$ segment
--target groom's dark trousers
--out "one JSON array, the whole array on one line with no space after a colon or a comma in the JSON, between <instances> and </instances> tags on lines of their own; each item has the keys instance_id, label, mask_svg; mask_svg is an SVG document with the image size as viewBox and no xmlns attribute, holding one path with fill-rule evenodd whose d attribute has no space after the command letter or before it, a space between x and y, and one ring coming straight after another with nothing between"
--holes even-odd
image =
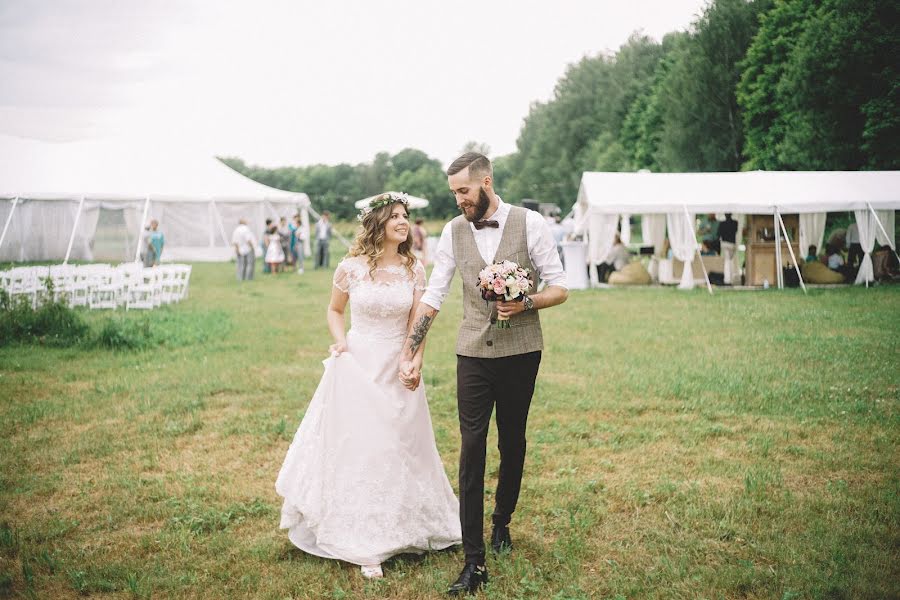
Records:
<instances>
[{"instance_id":1,"label":"groom's dark trousers","mask_svg":"<svg viewBox=\"0 0 900 600\"><path fill-rule=\"evenodd\" d=\"M541 351L498 358L472 358L458 355L457 378L458 410L462 443L461 448L459 476L460 519L462 528L463 546L467 562L484 564L485 550L483 526L484 504L484 483L487 433L493 409L496 404L500 458L499 479L496 492L493 525L505 526L509 523L519 497L526 450L526 423L541 358Z\"/></svg>"}]
</instances>

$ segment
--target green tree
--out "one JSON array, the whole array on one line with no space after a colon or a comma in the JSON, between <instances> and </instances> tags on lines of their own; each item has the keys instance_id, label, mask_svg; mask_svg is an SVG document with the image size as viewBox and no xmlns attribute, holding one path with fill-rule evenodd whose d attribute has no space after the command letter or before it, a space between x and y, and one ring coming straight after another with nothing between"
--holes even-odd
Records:
<instances>
[{"instance_id":1,"label":"green tree","mask_svg":"<svg viewBox=\"0 0 900 600\"><path fill-rule=\"evenodd\" d=\"M861 0L782 0L764 19L759 34L748 52L738 91L748 135L746 168L831 170L896 169L900 166L900 115L898 111L900 49L900 7L894 2L873 2Z\"/></svg>"},{"instance_id":2,"label":"green tree","mask_svg":"<svg viewBox=\"0 0 900 600\"><path fill-rule=\"evenodd\" d=\"M509 161L510 181L505 184L510 201L528 198L559 203L564 209L574 202L583 169L597 169L599 164L618 170L630 167L621 148L603 148L604 143L617 139L628 108L650 80L663 53L660 45L648 37L635 34L615 54L586 58L569 67L556 86L553 99L547 103L533 103L517 141L517 151Z\"/></svg>"},{"instance_id":3,"label":"green tree","mask_svg":"<svg viewBox=\"0 0 900 600\"><path fill-rule=\"evenodd\" d=\"M663 108L663 122L659 143L659 162L665 171L738 171L743 163L743 142L742 123L735 91L741 72L741 62L758 28L758 15L770 6L770 0L717 0L708 6L693 27L689 36L672 50L673 59L661 88L666 98Z\"/></svg>"}]
</instances>

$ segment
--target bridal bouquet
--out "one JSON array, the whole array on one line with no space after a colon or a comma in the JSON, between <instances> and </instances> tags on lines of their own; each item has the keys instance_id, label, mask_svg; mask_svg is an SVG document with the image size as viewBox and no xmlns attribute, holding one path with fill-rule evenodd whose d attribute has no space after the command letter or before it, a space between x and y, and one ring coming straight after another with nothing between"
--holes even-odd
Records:
<instances>
[{"instance_id":1,"label":"bridal bouquet","mask_svg":"<svg viewBox=\"0 0 900 600\"><path fill-rule=\"evenodd\" d=\"M522 301L526 292L532 288L532 282L528 270L511 261L503 261L489 265L480 271L478 284L482 297L487 301ZM504 318L498 315L497 328L510 328L508 317Z\"/></svg>"}]
</instances>

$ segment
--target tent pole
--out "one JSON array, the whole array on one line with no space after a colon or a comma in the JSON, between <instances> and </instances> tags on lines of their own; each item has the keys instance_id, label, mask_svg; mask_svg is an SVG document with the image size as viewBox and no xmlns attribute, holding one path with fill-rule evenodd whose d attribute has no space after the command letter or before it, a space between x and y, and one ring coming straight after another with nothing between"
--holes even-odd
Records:
<instances>
[{"instance_id":1,"label":"tent pole","mask_svg":"<svg viewBox=\"0 0 900 600\"><path fill-rule=\"evenodd\" d=\"M783 220L780 213L776 213L778 218L779 224L782 232L787 243L788 248L793 264L798 276L801 287L805 295L807 292L797 260L792 248L791 241L788 236Z\"/></svg>"},{"instance_id":2,"label":"tent pole","mask_svg":"<svg viewBox=\"0 0 900 600\"><path fill-rule=\"evenodd\" d=\"M887 233L878 216L871 205L871 203L867 202L867 205L873 216L877 225L887 240L890 241L890 237ZM900 254L897 253L896 247L891 247L895 255L900 262ZM2 243L2 238L0 238L0 243Z\"/></svg>"},{"instance_id":3,"label":"tent pole","mask_svg":"<svg viewBox=\"0 0 900 600\"><path fill-rule=\"evenodd\" d=\"M8 228L9 228L14 211L18 203L19 198L15 197L12 201L11 208L10 212L8 216L1 235L0 236L0 247L1 247L7 233Z\"/></svg>"},{"instance_id":4,"label":"tent pole","mask_svg":"<svg viewBox=\"0 0 900 600\"><path fill-rule=\"evenodd\" d=\"M63 263L64 265L67 264L70 255L81 214L82 212L85 199L83 195L80 199L78 209L75 218L72 231Z\"/></svg>"},{"instance_id":5,"label":"tent pole","mask_svg":"<svg viewBox=\"0 0 900 600\"><path fill-rule=\"evenodd\" d=\"M684 211L688 225L691 229L693 238L695 243L694 246L694 252L692 255L692 260L694 255L700 256L700 262L704 275L709 294L713 295L713 292L706 268L699 250L699 245L696 238L696 234L693 229L694 225L691 219L686 205L683 205Z\"/></svg>"},{"instance_id":6,"label":"tent pole","mask_svg":"<svg viewBox=\"0 0 900 600\"><path fill-rule=\"evenodd\" d=\"M784 287L782 265L781 242L781 235L780 230L776 225L775 230L775 265L777 288L782 290ZM780 214L776 206L774 207L773 226L777 224L774 222L780 220Z\"/></svg>"},{"instance_id":7,"label":"tent pole","mask_svg":"<svg viewBox=\"0 0 900 600\"><path fill-rule=\"evenodd\" d=\"M139 224L139 230L137 238L137 245L135 255L134 262L138 262L140 259L140 252L143 241L143 233L146 221L148 215L150 198L145 196L145 202L141 220Z\"/></svg>"}]
</instances>

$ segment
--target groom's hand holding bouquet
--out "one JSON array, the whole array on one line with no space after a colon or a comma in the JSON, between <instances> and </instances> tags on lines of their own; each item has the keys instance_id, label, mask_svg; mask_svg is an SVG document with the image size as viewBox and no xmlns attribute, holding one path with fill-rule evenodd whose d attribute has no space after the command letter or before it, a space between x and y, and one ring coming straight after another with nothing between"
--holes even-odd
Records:
<instances>
[{"instance_id":1,"label":"groom's hand holding bouquet","mask_svg":"<svg viewBox=\"0 0 900 600\"><path fill-rule=\"evenodd\" d=\"M478 284L482 297L489 302L494 300L497 304L497 328L510 328L509 321L510 317L525 310L524 300L527 292L532 288L532 282L528 270L511 261L502 261L488 266L480 271Z\"/></svg>"}]
</instances>

